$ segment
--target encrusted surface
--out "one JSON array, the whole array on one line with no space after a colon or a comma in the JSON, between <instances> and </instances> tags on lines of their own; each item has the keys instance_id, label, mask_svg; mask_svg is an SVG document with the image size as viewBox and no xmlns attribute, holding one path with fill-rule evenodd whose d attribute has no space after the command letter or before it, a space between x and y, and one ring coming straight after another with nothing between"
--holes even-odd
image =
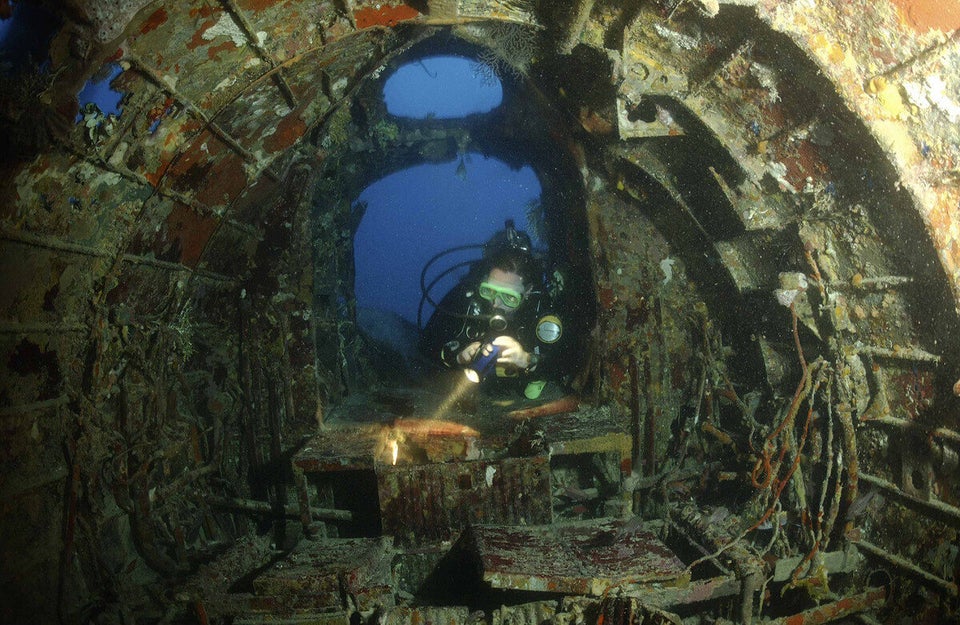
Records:
<instances>
[{"instance_id":1,"label":"encrusted surface","mask_svg":"<svg viewBox=\"0 0 960 625\"><path fill-rule=\"evenodd\" d=\"M594 522L523 528L483 526L472 528L472 537L483 568L483 578L495 587L548 592L600 595L612 587L626 583L654 583L678 584L684 582L684 566L680 559L651 532L641 528L625 525L623 521L606 519Z\"/></svg>"}]
</instances>

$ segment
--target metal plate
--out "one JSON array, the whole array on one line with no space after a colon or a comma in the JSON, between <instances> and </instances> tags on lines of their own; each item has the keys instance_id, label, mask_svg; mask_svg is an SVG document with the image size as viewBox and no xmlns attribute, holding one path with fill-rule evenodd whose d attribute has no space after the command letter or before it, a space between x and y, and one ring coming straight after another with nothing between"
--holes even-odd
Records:
<instances>
[{"instance_id":1,"label":"metal plate","mask_svg":"<svg viewBox=\"0 0 960 625\"><path fill-rule=\"evenodd\" d=\"M611 587L627 583L686 582L683 563L660 539L647 530L625 526L622 520L600 519L586 523L582 522L544 527L518 527L484 526L472 528L473 545L481 559L484 579L496 588L563 593L601 595Z\"/></svg>"},{"instance_id":2,"label":"metal plate","mask_svg":"<svg viewBox=\"0 0 960 625\"><path fill-rule=\"evenodd\" d=\"M460 529L474 523L543 524L552 522L550 469L548 457L506 458L498 461L473 461L417 465L377 466L377 476L383 531L403 544L448 540Z\"/></svg>"}]
</instances>

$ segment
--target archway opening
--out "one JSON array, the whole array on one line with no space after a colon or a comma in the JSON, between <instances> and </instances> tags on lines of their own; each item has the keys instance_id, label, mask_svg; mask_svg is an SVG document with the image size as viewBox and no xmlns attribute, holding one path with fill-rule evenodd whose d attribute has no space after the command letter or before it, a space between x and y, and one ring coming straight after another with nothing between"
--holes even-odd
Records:
<instances>
[{"instance_id":1,"label":"archway opening","mask_svg":"<svg viewBox=\"0 0 960 625\"><path fill-rule=\"evenodd\" d=\"M354 238L355 292L358 322L367 334L412 357L415 353L419 327L426 323L435 308L429 301L439 302L467 271L467 265L481 256L480 247L510 220L531 236L534 248L543 251L547 243L540 236L544 230L540 205L541 185L531 166L514 168L495 158L468 152L446 162L418 165L393 173L369 185L354 202L354 210L364 211ZM429 287L429 299L423 297L423 285ZM423 273L426 266L435 258L429 272Z\"/></svg>"}]
</instances>

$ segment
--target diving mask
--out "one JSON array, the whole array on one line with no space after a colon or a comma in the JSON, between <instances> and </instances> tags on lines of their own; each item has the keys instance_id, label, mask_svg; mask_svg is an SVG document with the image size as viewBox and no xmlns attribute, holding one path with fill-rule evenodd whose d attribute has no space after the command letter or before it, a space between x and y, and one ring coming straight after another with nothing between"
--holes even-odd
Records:
<instances>
[{"instance_id":1,"label":"diving mask","mask_svg":"<svg viewBox=\"0 0 960 625\"><path fill-rule=\"evenodd\" d=\"M500 286L487 282L481 282L478 289L478 293L480 297L493 303L498 296L504 307L510 309L514 309L518 307L522 301L523 294L515 290L508 287Z\"/></svg>"}]
</instances>

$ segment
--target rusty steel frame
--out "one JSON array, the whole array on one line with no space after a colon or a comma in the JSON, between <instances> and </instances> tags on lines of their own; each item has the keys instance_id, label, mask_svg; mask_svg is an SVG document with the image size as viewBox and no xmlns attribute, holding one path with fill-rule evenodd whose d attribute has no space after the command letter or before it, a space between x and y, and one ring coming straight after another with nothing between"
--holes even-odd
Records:
<instances>
[{"instance_id":1,"label":"rusty steel frame","mask_svg":"<svg viewBox=\"0 0 960 625\"><path fill-rule=\"evenodd\" d=\"M820 625L863 612L871 611L880 607L887 601L888 589L881 587L872 587L861 593L843 598L793 615L765 621L763 625Z\"/></svg>"}]
</instances>

